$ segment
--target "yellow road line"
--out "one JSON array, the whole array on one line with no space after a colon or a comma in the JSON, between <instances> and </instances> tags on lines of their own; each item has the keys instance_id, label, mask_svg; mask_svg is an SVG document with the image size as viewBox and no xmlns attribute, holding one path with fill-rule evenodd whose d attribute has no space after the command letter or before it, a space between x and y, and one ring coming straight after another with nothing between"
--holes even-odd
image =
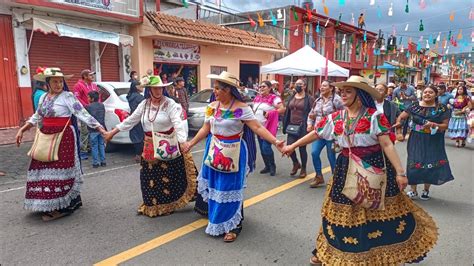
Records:
<instances>
[{"instance_id":1,"label":"yellow road line","mask_svg":"<svg viewBox=\"0 0 474 266\"><path fill-rule=\"evenodd\" d=\"M191 223L141 244L94 264L96 266L102 266L117 265L161 246L177 239L207 225L208 221L207 219L200 219ZM312 173L305 178L297 179L265 192L244 201L244 208L246 208L292 188L305 182L311 179L316 175ZM331 170L329 166L323 169L323 173L327 173Z\"/></svg>"}]
</instances>

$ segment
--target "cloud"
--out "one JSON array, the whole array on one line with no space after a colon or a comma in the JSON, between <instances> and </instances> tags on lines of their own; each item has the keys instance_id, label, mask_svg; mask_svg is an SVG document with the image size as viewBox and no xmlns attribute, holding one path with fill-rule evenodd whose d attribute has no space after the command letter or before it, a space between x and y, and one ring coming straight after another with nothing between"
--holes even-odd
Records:
<instances>
[{"instance_id":1,"label":"cloud","mask_svg":"<svg viewBox=\"0 0 474 266\"><path fill-rule=\"evenodd\" d=\"M439 32L443 32L441 39L448 36L448 31L452 30L452 34L456 39L460 29L462 29L463 39L457 49L450 48L450 53L461 50L466 51L471 51L472 47L471 36L473 30L473 21L469 19L469 14L472 7L472 1L460 0L425 0L426 6L423 10L420 8L418 0L409 0L409 13L404 12L407 1L403 0L375 0L375 6L369 6L369 0L347 0L344 7L339 6L339 1L331 0L326 0L330 17L337 18L342 12L342 21L350 23L351 19L351 13L353 13L356 21L361 12L365 13L367 29L376 32L381 29L385 36L391 35L393 25L394 26L398 36L403 36L405 44L410 36L415 42L422 36L427 40L431 34L432 38L436 38ZM252 11L286 6L303 1L279 0L265 0L261 1L247 0L222 0L222 4L237 11ZM317 12L323 12L322 0L317 0L313 2ZM393 17L388 17L388 11L392 2L393 4ZM419 31L420 20L423 20L424 29L423 33ZM449 18L452 11L454 11L454 21L451 22ZM405 32L405 28L407 23L409 24L409 30ZM376 15L380 9L381 19ZM463 46L467 40L468 46Z\"/></svg>"}]
</instances>

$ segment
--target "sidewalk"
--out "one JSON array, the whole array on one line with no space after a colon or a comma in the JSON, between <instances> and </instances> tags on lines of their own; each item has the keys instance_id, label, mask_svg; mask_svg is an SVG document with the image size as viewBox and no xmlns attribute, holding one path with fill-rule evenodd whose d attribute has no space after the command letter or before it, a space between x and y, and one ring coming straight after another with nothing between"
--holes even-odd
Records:
<instances>
[{"instance_id":1,"label":"sidewalk","mask_svg":"<svg viewBox=\"0 0 474 266\"><path fill-rule=\"evenodd\" d=\"M0 145L0 172L6 173L4 176L0 175L0 185L6 185L20 183L25 180L28 167L30 162L30 157L26 155L32 145L32 141L24 143L19 147L13 144ZM115 153L106 153L107 166L99 169L93 169L91 166L91 157L89 154L89 160L82 160L82 168L85 174L94 171L104 170L108 168L132 164L134 164L133 148L129 145L121 145Z\"/></svg>"},{"instance_id":2,"label":"sidewalk","mask_svg":"<svg viewBox=\"0 0 474 266\"><path fill-rule=\"evenodd\" d=\"M15 144L15 137L17 133L19 128L11 128L7 129L0 129L0 145L13 144ZM24 133L23 138L23 142L30 142L34 140L35 132L36 128L34 128Z\"/></svg>"}]
</instances>

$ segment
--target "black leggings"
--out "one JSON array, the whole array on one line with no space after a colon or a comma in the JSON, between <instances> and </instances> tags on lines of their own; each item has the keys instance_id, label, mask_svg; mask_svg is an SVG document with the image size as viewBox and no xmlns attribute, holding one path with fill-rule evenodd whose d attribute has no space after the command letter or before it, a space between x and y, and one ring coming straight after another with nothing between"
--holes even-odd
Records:
<instances>
[{"instance_id":1,"label":"black leggings","mask_svg":"<svg viewBox=\"0 0 474 266\"><path fill-rule=\"evenodd\" d=\"M308 154L307 155L306 145L304 146L299 147L299 149L301 160L301 165L303 169L306 169ZM289 135L288 133L287 138L287 145L293 144L295 142L299 139L301 138L301 137L293 135ZM298 163L298 158L297 160L296 152L293 152L290 157L292 161L294 164Z\"/></svg>"}]
</instances>

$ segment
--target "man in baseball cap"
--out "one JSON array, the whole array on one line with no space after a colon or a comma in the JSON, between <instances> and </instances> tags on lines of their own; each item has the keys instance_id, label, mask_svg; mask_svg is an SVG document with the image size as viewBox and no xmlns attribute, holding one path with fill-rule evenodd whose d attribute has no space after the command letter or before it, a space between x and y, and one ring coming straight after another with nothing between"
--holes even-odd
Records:
<instances>
[{"instance_id":1,"label":"man in baseball cap","mask_svg":"<svg viewBox=\"0 0 474 266\"><path fill-rule=\"evenodd\" d=\"M94 82L93 84L95 72L94 72L89 69L85 69L81 71L81 79L74 85L73 90L74 94L81 104L85 107L89 105L88 97L88 93L92 91L99 91L97 86ZM89 133L88 135L87 125L84 123L80 123L80 127L81 151L81 159L86 160L88 157L88 148L89 144L88 139ZM101 101L100 96L98 101Z\"/></svg>"}]
</instances>

